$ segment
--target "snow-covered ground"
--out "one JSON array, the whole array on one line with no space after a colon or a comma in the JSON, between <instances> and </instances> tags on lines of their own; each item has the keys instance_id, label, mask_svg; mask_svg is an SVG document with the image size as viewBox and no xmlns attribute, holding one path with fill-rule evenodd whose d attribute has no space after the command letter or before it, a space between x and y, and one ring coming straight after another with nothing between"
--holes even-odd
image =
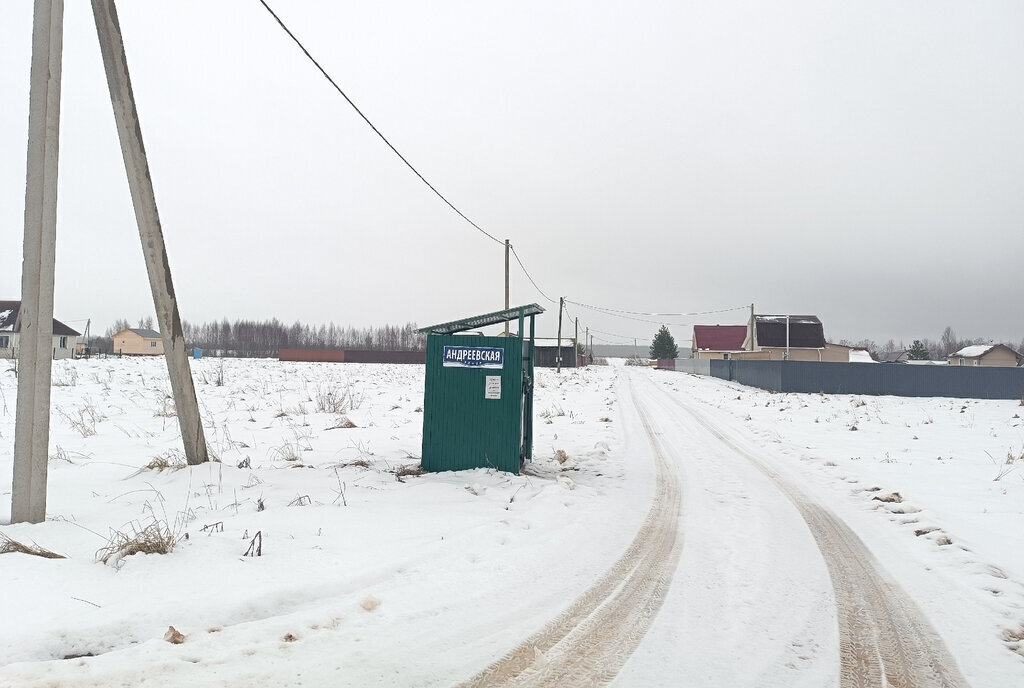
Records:
<instances>
[{"instance_id":1,"label":"snow-covered ground","mask_svg":"<svg viewBox=\"0 0 1024 688\"><path fill-rule=\"evenodd\" d=\"M838 685L835 613L827 571L793 507L739 458L692 429L676 426L673 398L691 407L844 519L927 616L972 686L1024 685L1024 657L1017 653L1024 622L1024 459L1005 462L1024 453L1024 409L1015 402L774 394L680 373L612 367L537 372L535 462L521 477L485 470L415 476L420 449L423 367L203 359L192 364L207 440L219 462L186 468L162 358L55 362L47 523L0 525L0 534L65 555L65 559L0 554L0 686L175 685L446 686L470 679L550 621L596 582L630 545L649 512L657 481L655 454L645 427L648 417L682 486L678 568L656 617L615 681L620 686L678 685L683 674L697 685ZM9 515L16 381L4 361L0 368L0 487L0 519ZM154 523L164 524L180 542L170 555L140 554L99 562L114 531L130 535ZM186 636L180 645L164 641L169 625ZM263 556L244 556L259 532ZM897 492L901 502L875 499Z\"/></svg>"}]
</instances>

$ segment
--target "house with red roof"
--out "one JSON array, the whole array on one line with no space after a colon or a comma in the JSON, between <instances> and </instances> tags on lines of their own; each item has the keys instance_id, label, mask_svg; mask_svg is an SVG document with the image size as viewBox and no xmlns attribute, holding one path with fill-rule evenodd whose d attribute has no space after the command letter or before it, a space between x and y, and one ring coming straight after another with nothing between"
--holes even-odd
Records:
<instances>
[{"instance_id":1,"label":"house with red roof","mask_svg":"<svg viewBox=\"0 0 1024 688\"><path fill-rule=\"evenodd\" d=\"M729 359L734 354L745 350L749 347L748 337L749 327L742 325L694 325L692 342L691 346L692 358L699 359Z\"/></svg>"},{"instance_id":2,"label":"house with red roof","mask_svg":"<svg viewBox=\"0 0 1024 688\"><path fill-rule=\"evenodd\" d=\"M700 359L768 360L786 360L832 362L866 362L872 359L863 350L853 347L828 343L825 338L821 321L815 315L766 315L759 314L751 316L746 325L695 325L692 343L692 357Z\"/></svg>"}]
</instances>

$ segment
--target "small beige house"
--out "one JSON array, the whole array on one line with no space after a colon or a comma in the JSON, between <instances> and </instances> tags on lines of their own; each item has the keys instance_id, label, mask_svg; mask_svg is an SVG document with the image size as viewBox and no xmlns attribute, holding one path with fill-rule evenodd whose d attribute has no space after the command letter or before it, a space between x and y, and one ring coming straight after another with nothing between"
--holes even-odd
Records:
<instances>
[{"instance_id":1,"label":"small beige house","mask_svg":"<svg viewBox=\"0 0 1024 688\"><path fill-rule=\"evenodd\" d=\"M120 331L113 336L113 353L117 355L164 355L164 348L161 334L155 330L143 328L134 328Z\"/></svg>"},{"instance_id":2,"label":"small beige house","mask_svg":"<svg viewBox=\"0 0 1024 688\"><path fill-rule=\"evenodd\" d=\"M1015 367L1019 365L1022 359L1021 354L1002 344L991 344L987 345L974 345L965 347L947 357L948 365L969 366Z\"/></svg>"},{"instance_id":3,"label":"small beige house","mask_svg":"<svg viewBox=\"0 0 1024 688\"><path fill-rule=\"evenodd\" d=\"M9 359L16 358L18 354L21 329L21 301L0 301L0 359ZM52 355L53 359L64 359L73 357L79 333L60 321L53 318L53 338Z\"/></svg>"}]
</instances>

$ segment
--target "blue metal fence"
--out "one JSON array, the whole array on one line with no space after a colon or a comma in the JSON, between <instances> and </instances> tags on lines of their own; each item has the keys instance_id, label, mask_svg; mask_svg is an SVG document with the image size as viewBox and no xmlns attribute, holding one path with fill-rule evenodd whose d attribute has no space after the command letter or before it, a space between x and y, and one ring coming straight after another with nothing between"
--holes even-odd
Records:
<instances>
[{"instance_id":1,"label":"blue metal fence","mask_svg":"<svg viewBox=\"0 0 1024 688\"><path fill-rule=\"evenodd\" d=\"M1024 368L959 366L925 366L898 364L838 363L791 361L712 360L696 362L692 367L677 368L772 391L812 393L880 395L914 397L941 397L991 399L1024 399ZM710 363L709 371L705 372L705 363Z\"/></svg>"}]
</instances>

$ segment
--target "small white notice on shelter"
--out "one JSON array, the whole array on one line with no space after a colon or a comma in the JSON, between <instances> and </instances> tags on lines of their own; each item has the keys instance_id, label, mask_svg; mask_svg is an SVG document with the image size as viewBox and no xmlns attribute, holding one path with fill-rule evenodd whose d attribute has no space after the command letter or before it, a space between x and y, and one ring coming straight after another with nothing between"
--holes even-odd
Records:
<instances>
[{"instance_id":1,"label":"small white notice on shelter","mask_svg":"<svg viewBox=\"0 0 1024 688\"><path fill-rule=\"evenodd\" d=\"M501 376L486 376L485 391L485 399L493 399L497 400L501 399Z\"/></svg>"}]
</instances>

